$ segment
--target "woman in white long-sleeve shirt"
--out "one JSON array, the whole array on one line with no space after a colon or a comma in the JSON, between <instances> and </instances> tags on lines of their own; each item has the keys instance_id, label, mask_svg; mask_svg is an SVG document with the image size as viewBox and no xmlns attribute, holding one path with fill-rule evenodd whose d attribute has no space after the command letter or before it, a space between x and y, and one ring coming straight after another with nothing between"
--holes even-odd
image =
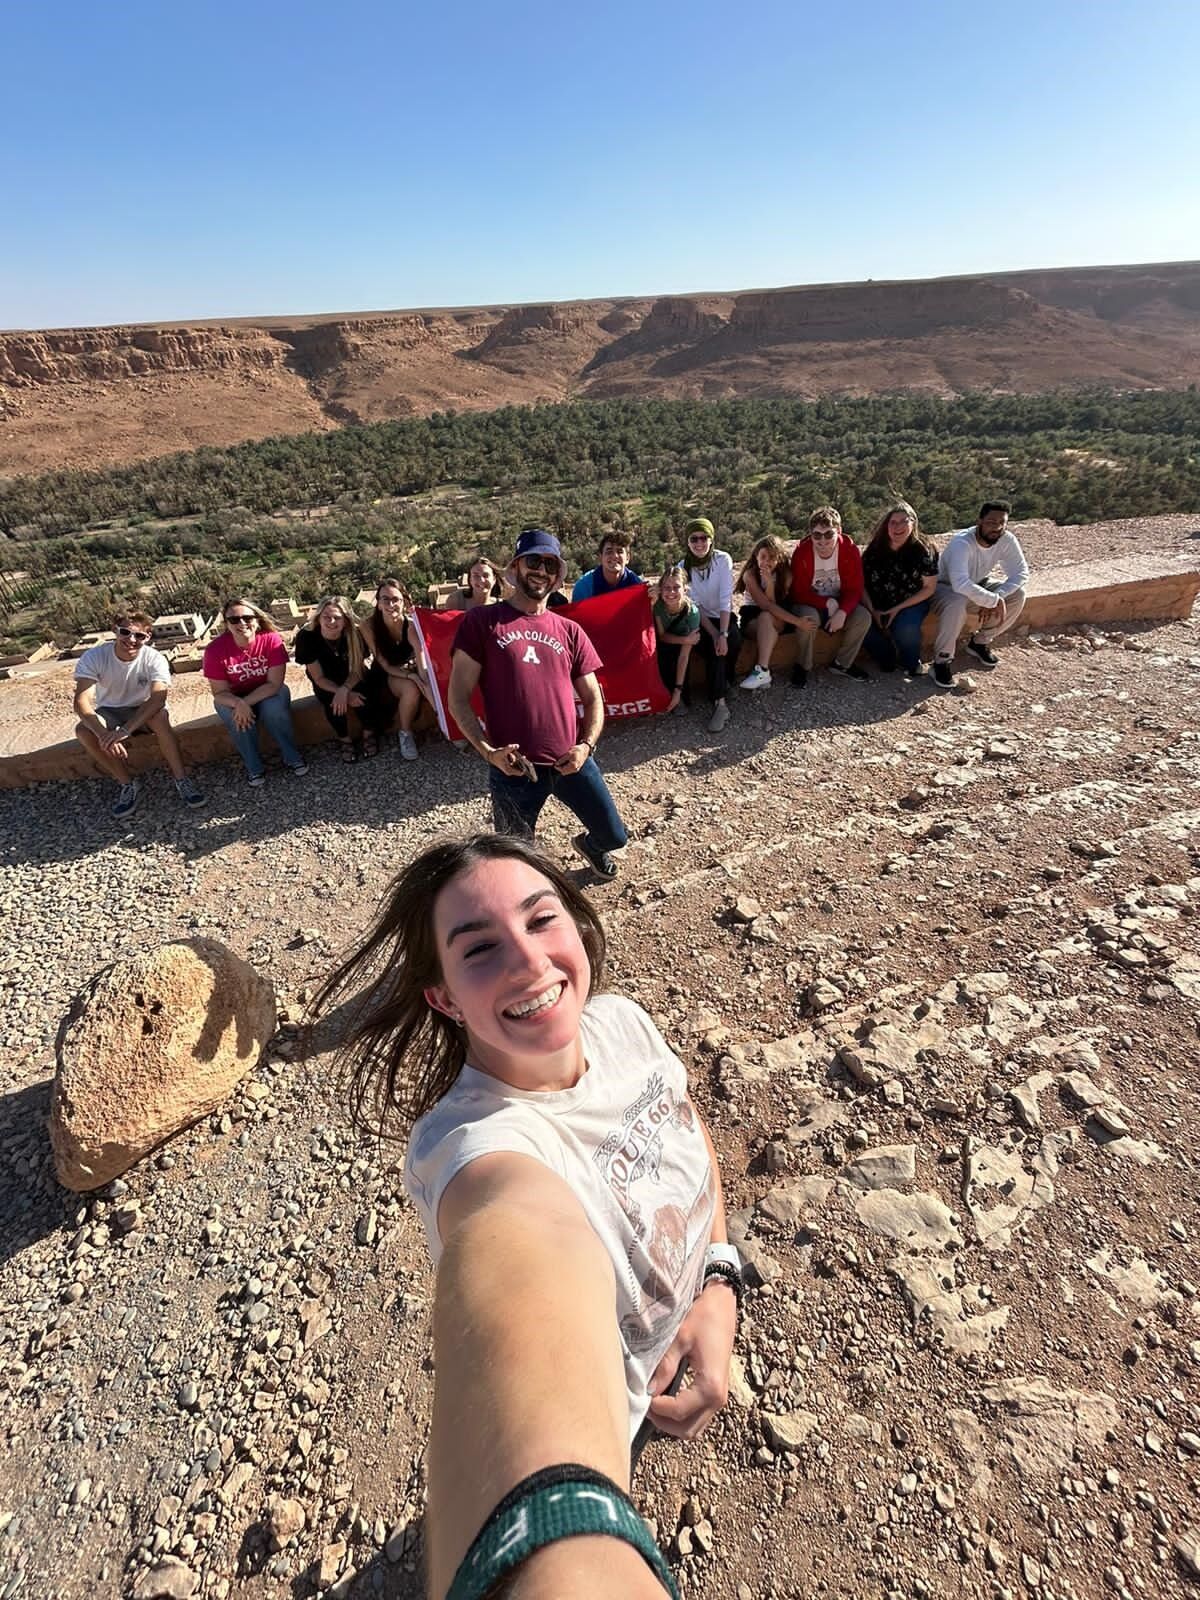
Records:
<instances>
[{"instance_id":1,"label":"woman in white long-sleeve shirt","mask_svg":"<svg viewBox=\"0 0 1200 1600\"><path fill-rule=\"evenodd\" d=\"M713 523L703 516L688 520L685 529L687 550L681 563L688 573L691 596L700 611L701 632L697 651L704 663L708 690L714 705L708 731L720 732L728 721L727 689L742 642L736 615L733 610L733 568L731 555L715 548Z\"/></svg>"}]
</instances>

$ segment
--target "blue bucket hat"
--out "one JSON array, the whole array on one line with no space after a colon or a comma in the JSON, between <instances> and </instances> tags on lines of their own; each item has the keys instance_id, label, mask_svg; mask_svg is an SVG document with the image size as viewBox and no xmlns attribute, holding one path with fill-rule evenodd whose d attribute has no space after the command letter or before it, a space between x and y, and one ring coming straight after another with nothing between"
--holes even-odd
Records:
<instances>
[{"instance_id":1,"label":"blue bucket hat","mask_svg":"<svg viewBox=\"0 0 1200 1600\"><path fill-rule=\"evenodd\" d=\"M514 562L524 557L534 555L549 556L558 560L560 581L566 570L566 564L562 555L560 543L557 538L544 529L534 527L524 529L518 538L513 558Z\"/></svg>"}]
</instances>

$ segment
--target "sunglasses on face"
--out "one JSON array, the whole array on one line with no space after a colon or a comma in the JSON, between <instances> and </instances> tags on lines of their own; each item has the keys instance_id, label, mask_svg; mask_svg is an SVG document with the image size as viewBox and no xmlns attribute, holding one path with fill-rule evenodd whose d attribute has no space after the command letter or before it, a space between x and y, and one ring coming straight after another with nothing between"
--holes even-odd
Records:
<instances>
[{"instance_id":1,"label":"sunglasses on face","mask_svg":"<svg viewBox=\"0 0 1200 1600\"><path fill-rule=\"evenodd\" d=\"M228 625L236 627L252 626L256 623L257 619L251 615L239 615L237 616L229 616L225 619Z\"/></svg>"},{"instance_id":2,"label":"sunglasses on face","mask_svg":"<svg viewBox=\"0 0 1200 1600\"><path fill-rule=\"evenodd\" d=\"M703 533L695 533L689 536L688 543L707 543L711 541L711 536Z\"/></svg>"},{"instance_id":3,"label":"sunglasses on face","mask_svg":"<svg viewBox=\"0 0 1200 1600\"><path fill-rule=\"evenodd\" d=\"M122 626L115 629L117 635L121 638L140 643L148 641L152 636L148 633Z\"/></svg>"},{"instance_id":4,"label":"sunglasses on face","mask_svg":"<svg viewBox=\"0 0 1200 1600\"><path fill-rule=\"evenodd\" d=\"M811 538L816 542L829 542L837 538L835 530L823 530L821 531L815 531L811 534Z\"/></svg>"},{"instance_id":5,"label":"sunglasses on face","mask_svg":"<svg viewBox=\"0 0 1200 1600\"><path fill-rule=\"evenodd\" d=\"M529 573L544 572L549 575L555 574L558 569L558 562L556 558L533 555L521 557L521 561Z\"/></svg>"}]
</instances>

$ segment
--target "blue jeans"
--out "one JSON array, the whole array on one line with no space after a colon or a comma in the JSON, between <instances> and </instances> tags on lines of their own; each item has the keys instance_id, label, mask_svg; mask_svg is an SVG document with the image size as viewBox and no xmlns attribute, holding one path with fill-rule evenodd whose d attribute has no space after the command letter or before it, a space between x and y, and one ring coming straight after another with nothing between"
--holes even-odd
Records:
<instances>
[{"instance_id":1,"label":"blue jeans","mask_svg":"<svg viewBox=\"0 0 1200 1600\"><path fill-rule=\"evenodd\" d=\"M295 744L290 707L290 691L285 683L275 694L256 703L249 708L256 719L250 729L240 730L234 724L232 709L218 702L216 709L251 777L262 776L265 769L259 746L258 730L260 725L266 728L278 747L284 763L292 768L305 764Z\"/></svg>"},{"instance_id":2,"label":"blue jeans","mask_svg":"<svg viewBox=\"0 0 1200 1600\"><path fill-rule=\"evenodd\" d=\"M505 775L489 765L489 786L492 800L494 827L497 832L532 836L539 816L548 798L553 794L582 822L586 830L586 845L595 854L622 848L627 842L627 835L604 779L595 761L590 756L576 774L562 775L552 767L537 765L537 782Z\"/></svg>"},{"instance_id":3,"label":"blue jeans","mask_svg":"<svg viewBox=\"0 0 1200 1600\"><path fill-rule=\"evenodd\" d=\"M892 671L898 662L911 673L919 663L922 625L931 605L931 600L924 600L897 613L887 634L872 623L864 641L865 648L881 668Z\"/></svg>"}]
</instances>

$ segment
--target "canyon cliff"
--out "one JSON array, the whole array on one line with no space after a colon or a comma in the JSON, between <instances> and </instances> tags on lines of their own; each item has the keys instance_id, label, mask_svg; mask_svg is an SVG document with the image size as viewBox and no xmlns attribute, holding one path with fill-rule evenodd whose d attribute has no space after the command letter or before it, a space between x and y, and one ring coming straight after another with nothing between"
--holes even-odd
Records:
<instances>
[{"instance_id":1,"label":"canyon cliff","mask_svg":"<svg viewBox=\"0 0 1200 1600\"><path fill-rule=\"evenodd\" d=\"M902 282L889 281L582 302L0 333L0 474L99 466L213 444L425 413L613 395L693 396L862 394L914 389L949 395L972 389L1029 392L1062 386L1175 387L1200 381L1200 262L1129 267L1064 269Z\"/></svg>"}]
</instances>

